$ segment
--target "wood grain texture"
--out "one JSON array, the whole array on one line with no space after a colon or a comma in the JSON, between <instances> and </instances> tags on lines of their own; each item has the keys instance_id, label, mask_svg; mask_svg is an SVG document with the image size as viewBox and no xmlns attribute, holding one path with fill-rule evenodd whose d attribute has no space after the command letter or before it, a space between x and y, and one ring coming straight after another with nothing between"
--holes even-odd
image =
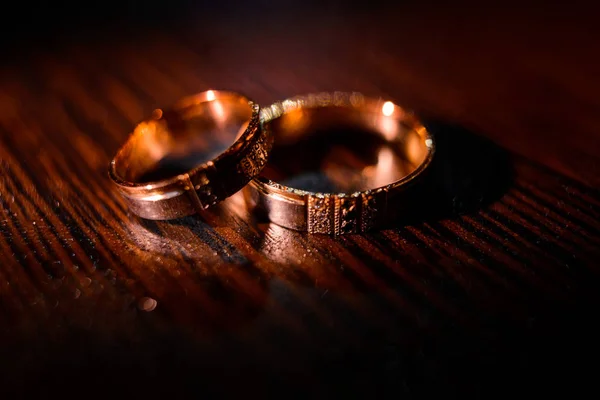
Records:
<instances>
[{"instance_id":1,"label":"wood grain texture","mask_svg":"<svg viewBox=\"0 0 600 400\"><path fill-rule=\"evenodd\" d=\"M412 4L360 14L332 9L277 11L263 7L214 21L204 14L194 15L199 23L168 30L150 29L93 40L75 40L4 62L0 74L0 372L5 390L30 395L56 391L64 396L107 396L116 392L148 397L219 394L241 394L274 397L289 393L322 398L341 393L378 397L478 394L583 390L590 381L585 361L597 354L597 314L600 267L600 141L599 62L589 51L600 37L587 10L571 9L566 17L550 7L513 13L508 6L491 12L481 7L429 8ZM134 125L155 108L207 88L239 90L263 105L294 94L323 90L356 90L389 97L426 115L440 145L427 196L408 224L362 236L354 235L335 239L292 232L249 216L239 194L206 215L168 223L141 221L130 214L106 177L107 164Z\"/></svg>"}]
</instances>

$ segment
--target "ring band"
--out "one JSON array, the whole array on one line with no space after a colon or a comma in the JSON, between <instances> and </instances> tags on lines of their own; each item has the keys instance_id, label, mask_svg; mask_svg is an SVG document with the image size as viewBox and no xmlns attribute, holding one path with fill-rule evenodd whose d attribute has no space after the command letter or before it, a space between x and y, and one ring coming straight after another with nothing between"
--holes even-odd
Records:
<instances>
[{"instance_id":1,"label":"ring band","mask_svg":"<svg viewBox=\"0 0 600 400\"><path fill-rule=\"evenodd\" d=\"M232 92L209 90L182 99L166 110L156 110L151 117L138 124L128 139L111 162L109 168L109 176L133 213L143 218L154 220L163 220L184 217L205 209L227 198L247 185L262 169L266 162L272 143L272 137L268 131L261 130L259 124L259 106L242 95ZM190 159L193 148L211 142L219 142L222 149L208 160ZM144 179L150 172L155 171L162 162L170 157L177 160L177 170L164 177L153 179ZM225 133L235 134L235 138L223 144Z\"/></svg>"},{"instance_id":2,"label":"ring band","mask_svg":"<svg viewBox=\"0 0 600 400\"><path fill-rule=\"evenodd\" d=\"M341 125L350 128L361 127L382 137L388 144L402 147L406 157L411 164L412 171L398 180L386 185L368 190L349 193L321 193L292 188L273 181L261 175L251 181L244 192L250 207L264 212L271 222L295 230L334 235L366 232L383 224L396 216L408 197L407 189L413 185L431 163L435 148L433 138L419 120L411 113L390 102L366 97L359 93L334 92L300 96L279 102L261 110L261 124L264 131L273 131L276 143L280 143L284 134L273 129L272 125L277 119L281 123L277 126L286 126L285 137L299 137L312 130L332 128Z\"/></svg>"}]
</instances>

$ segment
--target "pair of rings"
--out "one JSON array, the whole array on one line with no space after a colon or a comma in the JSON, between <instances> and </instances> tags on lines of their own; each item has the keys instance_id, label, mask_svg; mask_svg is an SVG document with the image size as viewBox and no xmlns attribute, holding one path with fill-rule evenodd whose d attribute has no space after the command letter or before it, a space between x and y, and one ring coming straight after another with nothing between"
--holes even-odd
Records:
<instances>
[{"instance_id":1,"label":"pair of rings","mask_svg":"<svg viewBox=\"0 0 600 400\"><path fill-rule=\"evenodd\" d=\"M233 92L209 90L182 99L168 109L154 111L152 116L138 124L109 166L109 175L132 212L142 218L154 220L168 220L187 216L213 206L242 189L249 206L263 212L271 222L295 230L334 235L365 232L383 225L395 214L407 191L431 163L435 148L433 138L414 114L388 101L367 97L355 92L318 93L291 98L262 109L247 97ZM261 175L275 143L296 141L314 131L324 131L334 128L360 129L377 134L390 146L400 151L409 168L401 178L382 186L346 193L324 193L290 187ZM213 149L213 154L205 154L208 147ZM199 162L201 152L205 158Z\"/></svg>"}]
</instances>

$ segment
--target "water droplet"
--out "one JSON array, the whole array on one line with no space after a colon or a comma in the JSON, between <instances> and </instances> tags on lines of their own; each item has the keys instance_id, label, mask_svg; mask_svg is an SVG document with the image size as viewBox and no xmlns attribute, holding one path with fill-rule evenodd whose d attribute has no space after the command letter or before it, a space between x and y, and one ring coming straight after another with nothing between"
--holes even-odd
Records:
<instances>
[{"instance_id":1,"label":"water droplet","mask_svg":"<svg viewBox=\"0 0 600 400\"><path fill-rule=\"evenodd\" d=\"M85 277L80 280L80 285L85 288L86 287L88 287L91 283L92 282L90 278L89 277Z\"/></svg>"},{"instance_id":2,"label":"water droplet","mask_svg":"<svg viewBox=\"0 0 600 400\"><path fill-rule=\"evenodd\" d=\"M138 304L138 308L143 311L149 312L154 310L155 309L157 305L157 301L149 297L144 297L139 300Z\"/></svg>"},{"instance_id":3,"label":"water droplet","mask_svg":"<svg viewBox=\"0 0 600 400\"><path fill-rule=\"evenodd\" d=\"M104 285L100 284L99 284L94 287L94 294L98 294L97 295L102 293L104 289Z\"/></svg>"}]
</instances>

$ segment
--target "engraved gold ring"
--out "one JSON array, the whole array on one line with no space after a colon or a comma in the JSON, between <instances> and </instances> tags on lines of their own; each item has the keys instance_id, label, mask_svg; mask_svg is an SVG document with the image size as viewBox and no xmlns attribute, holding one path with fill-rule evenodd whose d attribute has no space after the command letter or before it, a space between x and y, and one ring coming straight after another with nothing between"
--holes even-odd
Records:
<instances>
[{"instance_id":1,"label":"engraved gold ring","mask_svg":"<svg viewBox=\"0 0 600 400\"><path fill-rule=\"evenodd\" d=\"M359 93L334 92L305 95L278 102L261 110L261 129L266 132L272 131L275 138L274 155L280 144L293 143L314 131L325 132L329 129L360 129L374 134L400 154L406 166L400 175L396 174L393 181L363 190L347 192L318 192L290 187L270 179L263 173L251 181L245 190L246 199L250 207L265 214L271 222L295 230L334 235L360 233L383 226L408 210L407 199L418 199L413 189L432 161L435 148L434 139L414 114L389 101L366 97ZM390 165L379 165L385 176L393 176ZM310 151L302 153L298 150L297 157L312 158Z\"/></svg>"},{"instance_id":2,"label":"engraved gold ring","mask_svg":"<svg viewBox=\"0 0 600 400\"><path fill-rule=\"evenodd\" d=\"M109 176L133 213L146 219L163 220L183 217L205 209L232 195L248 184L264 167L272 144L272 138L269 131L261 130L259 124L259 106L244 96L233 92L210 90L181 99L168 109L156 109L152 116L138 124L126 142L110 163Z\"/></svg>"}]
</instances>

